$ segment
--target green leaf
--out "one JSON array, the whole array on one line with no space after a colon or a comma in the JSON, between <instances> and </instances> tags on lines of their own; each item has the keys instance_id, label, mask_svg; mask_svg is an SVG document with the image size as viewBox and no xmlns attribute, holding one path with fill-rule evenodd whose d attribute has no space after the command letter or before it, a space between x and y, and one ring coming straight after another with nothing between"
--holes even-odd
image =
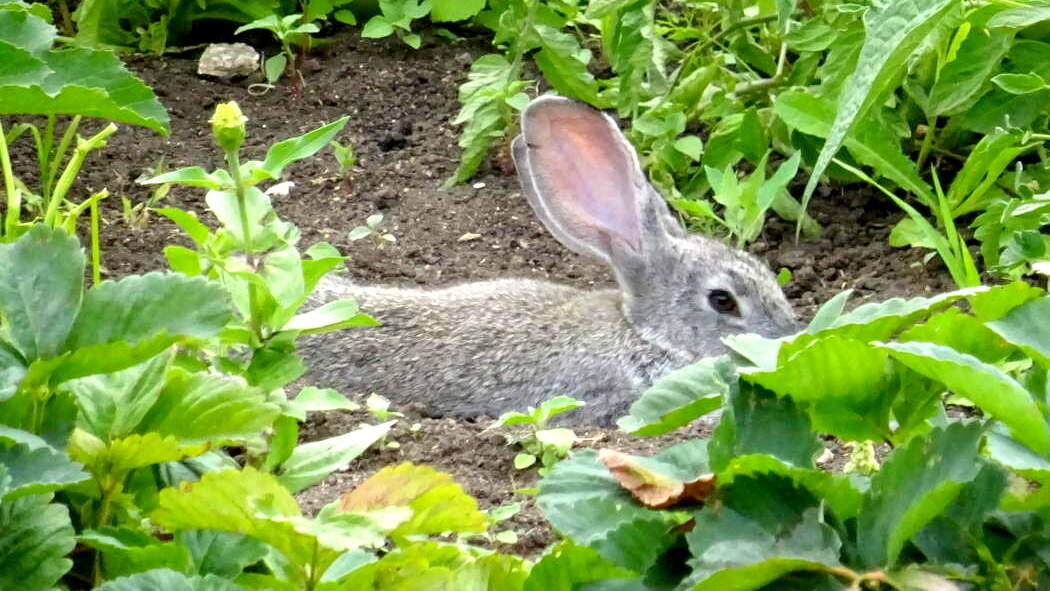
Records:
<instances>
[{"instance_id":1,"label":"green leaf","mask_svg":"<svg viewBox=\"0 0 1050 591\"><path fill-rule=\"evenodd\" d=\"M310 527L309 520L302 519L295 498L272 476L249 467L242 470L226 470L204 474L198 482L186 487L165 489L160 492L158 506L151 517L155 524L172 531L210 529L239 533L269 544L282 553L291 563L293 568L316 567L322 572L344 551L355 549L359 544L332 543L329 539L322 540L312 533L301 531Z\"/></svg>"},{"instance_id":2,"label":"green leaf","mask_svg":"<svg viewBox=\"0 0 1050 591\"><path fill-rule=\"evenodd\" d=\"M33 84L0 86L0 114L80 115L143 126L165 135L169 132L169 119L167 113L150 88L126 70L119 58L109 52L83 48L68 48L58 51L54 50L37 54L51 71Z\"/></svg>"},{"instance_id":3,"label":"green leaf","mask_svg":"<svg viewBox=\"0 0 1050 591\"><path fill-rule=\"evenodd\" d=\"M994 364L1002 361L1016 349L1005 342L991 329L972 316L965 314L958 308L949 308L944 311L933 315L924 323L915 326L901 333L898 341L924 341L947 346L961 353L972 355L984 362Z\"/></svg>"},{"instance_id":4,"label":"green leaf","mask_svg":"<svg viewBox=\"0 0 1050 591\"><path fill-rule=\"evenodd\" d=\"M533 26L542 49L533 56L535 61L552 87L561 94L577 98L600 108L607 106L607 102L600 98L597 82L587 68L591 56L590 51L581 47L576 36L543 24L537 23Z\"/></svg>"},{"instance_id":5,"label":"green leaf","mask_svg":"<svg viewBox=\"0 0 1050 591\"><path fill-rule=\"evenodd\" d=\"M72 561L66 557L75 546L74 532L66 506L50 502L51 494L30 496L10 502L0 503L0 589L16 589L20 591L48 591L54 588L57 582L72 566Z\"/></svg>"},{"instance_id":6,"label":"green leaf","mask_svg":"<svg viewBox=\"0 0 1050 591\"><path fill-rule=\"evenodd\" d=\"M266 59L263 63L263 70L266 81L271 84L276 83L284 73L287 67L288 59L286 55L281 52Z\"/></svg>"},{"instance_id":7,"label":"green leaf","mask_svg":"<svg viewBox=\"0 0 1050 591\"><path fill-rule=\"evenodd\" d=\"M707 509L697 514L696 525L686 537L693 557L688 561L693 570L680 587L697 591L733 589L742 590L758 589L788 573L838 567L841 542L834 529L822 521L818 508L806 510L798 523L784 523L780 528L772 530L761 523L732 509L717 511Z\"/></svg>"},{"instance_id":8,"label":"green leaf","mask_svg":"<svg viewBox=\"0 0 1050 591\"><path fill-rule=\"evenodd\" d=\"M7 85L18 85L31 84L40 80L48 74L49 70L43 60L33 56L29 51L11 45L7 42L0 42L0 88ZM3 24L0 22L0 39L6 39ZM2 12L0 18L4 15L10 13Z\"/></svg>"},{"instance_id":9,"label":"green leaf","mask_svg":"<svg viewBox=\"0 0 1050 591\"><path fill-rule=\"evenodd\" d=\"M466 493L450 476L427 466L416 466L408 461L397 466L385 467L345 496L340 500L340 512L366 512L394 508L410 508L413 515L390 533L396 542L412 535L448 532L481 532L486 530L487 518L477 508L477 501Z\"/></svg>"},{"instance_id":10,"label":"green leaf","mask_svg":"<svg viewBox=\"0 0 1050 591\"><path fill-rule=\"evenodd\" d=\"M199 166L192 166L161 174L138 182L144 185L150 185L172 183L205 188L211 190L218 190L222 188L223 184L222 180L215 175L209 173ZM169 217L166 212L172 212L196 218L195 214L175 208L162 208L155 210Z\"/></svg>"},{"instance_id":11,"label":"green leaf","mask_svg":"<svg viewBox=\"0 0 1050 591\"><path fill-rule=\"evenodd\" d=\"M1013 35L1001 30L973 27L968 33L956 52L955 59L947 63L941 70L930 92L926 107L927 117L933 117L960 113L971 107L987 89L986 82L998 68L1000 62L1007 53L1013 39Z\"/></svg>"},{"instance_id":12,"label":"green leaf","mask_svg":"<svg viewBox=\"0 0 1050 591\"><path fill-rule=\"evenodd\" d=\"M301 331L301 334L313 334L351 327L372 326L379 326L378 322L369 315L360 313L356 301L349 298L329 302L308 312L296 315L283 326L281 330L296 331Z\"/></svg>"},{"instance_id":13,"label":"green leaf","mask_svg":"<svg viewBox=\"0 0 1050 591\"><path fill-rule=\"evenodd\" d=\"M200 255L197 252L187 248L175 245L164 246L163 252L172 270L187 275L194 276L202 274L203 268Z\"/></svg>"},{"instance_id":14,"label":"green leaf","mask_svg":"<svg viewBox=\"0 0 1050 591\"><path fill-rule=\"evenodd\" d=\"M282 141L272 145L267 152L266 156L261 168L256 171L267 174L264 178L279 179L284 168L291 163L308 157L327 146L347 123L349 116L345 116L333 122L299 136Z\"/></svg>"},{"instance_id":15,"label":"green leaf","mask_svg":"<svg viewBox=\"0 0 1050 591\"><path fill-rule=\"evenodd\" d=\"M835 120L805 188L802 203L805 210L818 183L855 123L863 117L897 83L904 71L906 61L927 35L956 4L953 0L900 0L872 6L863 17L866 35L854 72L844 87L840 96Z\"/></svg>"},{"instance_id":16,"label":"green leaf","mask_svg":"<svg viewBox=\"0 0 1050 591\"><path fill-rule=\"evenodd\" d=\"M361 32L361 36L365 38L381 38L389 36L394 32L393 26L381 15L375 15L366 23Z\"/></svg>"},{"instance_id":17,"label":"green leaf","mask_svg":"<svg viewBox=\"0 0 1050 591\"><path fill-rule=\"evenodd\" d=\"M236 533L214 530L188 530L175 533L175 542L186 549L190 554L196 572L202 575L210 574L230 579L236 578L245 568L262 560L268 554L266 545L257 540Z\"/></svg>"},{"instance_id":18,"label":"green leaf","mask_svg":"<svg viewBox=\"0 0 1050 591\"><path fill-rule=\"evenodd\" d=\"M1050 19L1050 6L1028 6L1009 9L1003 11L997 14L989 20L988 25L991 28L1013 28L1018 29L1027 27Z\"/></svg>"},{"instance_id":19,"label":"green leaf","mask_svg":"<svg viewBox=\"0 0 1050 591\"><path fill-rule=\"evenodd\" d=\"M218 334L231 317L224 290L219 283L202 278L170 273L151 272L144 275L129 276L117 281L104 281L87 292L81 309L69 338L70 348L120 341L133 343L162 334L174 337L210 338Z\"/></svg>"},{"instance_id":20,"label":"green leaf","mask_svg":"<svg viewBox=\"0 0 1050 591\"><path fill-rule=\"evenodd\" d=\"M743 381L740 387L732 394L722 419L712 436L709 447L712 468L717 474L725 470L733 458L753 454L765 454L776 458L788 464L805 468L814 468L816 456L824 448L813 430L806 414L788 398L777 398L770 393L751 386Z\"/></svg>"},{"instance_id":21,"label":"green leaf","mask_svg":"<svg viewBox=\"0 0 1050 591\"><path fill-rule=\"evenodd\" d=\"M146 362L121 371L67 381L62 386L74 395L80 411L77 418L77 427L105 441L131 434L157 400L161 392L171 355L162 354Z\"/></svg>"},{"instance_id":22,"label":"green leaf","mask_svg":"<svg viewBox=\"0 0 1050 591\"><path fill-rule=\"evenodd\" d=\"M27 373L27 369L18 353L9 348L6 344L0 341L0 402L4 401L15 394L19 385Z\"/></svg>"},{"instance_id":23,"label":"green leaf","mask_svg":"<svg viewBox=\"0 0 1050 591\"><path fill-rule=\"evenodd\" d=\"M737 478L746 476L759 477L768 474L778 475L788 479L798 488L808 490L813 496L822 500L838 519L843 520L857 517L863 498L863 491L867 489L866 483L857 476L831 473L817 468L801 467L790 464L770 455L760 454L734 456L725 468L717 473L718 482L720 486L730 485Z\"/></svg>"},{"instance_id":24,"label":"green leaf","mask_svg":"<svg viewBox=\"0 0 1050 591\"><path fill-rule=\"evenodd\" d=\"M154 211L166 217L179 226L198 246L204 244L210 238L210 231L208 227L199 221L195 212L182 210L177 208L159 208Z\"/></svg>"},{"instance_id":25,"label":"green leaf","mask_svg":"<svg viewBox=\"0 0 1050 591\"><path fill-rule=\"evenodd\" d=\"M5 337L21 354L26 361L56 356L65 350L65 342L81 305L85 259L76 239L67 235L63 230L49 228L40 223L12 244L0 244L0 312L4 319Z\"/></svg>"},{"instance_id":26,"label":"green leaf","mask_svg":"<svg viewBox=\"0 0 1050 591\"><path fill-rule=\"evenodd\" d=\"M925 437L916 437L904 446L895 450L872 479L858 518L857 531L860 557L866 567L882 567L894 565L904 544L924 526L938 516L952 504L966 483L974 479L983 467L978 455L978 446L982 433L981 425L955 423L945 428L936 428Z\"/></svg>"},{"instance_id":27,"label":"green leaf","mask_svg":"<svg viewBox=\"0 0 1050 591\"><path fill-rule=\"evenodd\" d=\"M688 515L680 512L654 510L643 507L635 502L628 491L619 484L606 466L597 459L597 453L592 450L582 450L575 453L568 459L558 463L541 482L537 503L554 528L577 543L594 548L608 561L635 572L644 572L674 543L678 536L673 529L688 520Z\"/></svg>"},{"instance_id":28,"label":"green leaf","mask_svg":"<svg viewBox=\"0 0 1050 591\"><path fill-rule=\"evenodd\" d=\"M992 78L992 82L997 86L1007 92L1014 95L1019 95L1028 94L1044 90L1050 87L1042 77L1035 73L1019 74L1003 73Z\"/></svg>"},{"instance_id":29,"label":"green leaf","mask_svg":"<svg viewBox=\"0 0 1050 591\"><path fill-rule=\"evenodd\" d=\"M83 431L77 430L70 439L69 452L73 459L83 464L96 476L116 477L123 478L129 470L182 459L187 456L196 454L203 450L184 451L175 438L170 436L165 437L155 433L135 434L105 442Z\"/></svg>"},{"instance_id":30,"label":"green leaf","mask_svg":"<svg viewBox=\"0 0 1050 591\"><path fill-rule=\"evenodd\" d=\"M736 365L726 356L704 358L698 362L675 371L659 379L632 404L629 415L620 419L617 424L624 431L640 435L654 435L666 433L722 406L724 400L736 383Z\"/></svg>"},{"instance_id":31,"label":"green leaf","mask_svg":"<svg viewBox=\"0 0 1050 591\"><path fill-rule=\"evenodd\" d=\"M1044 367L1050 366L1050 298L1044 297L1018 306L1000 319L987 323L988 328L1010 343L1018 346L1041 361Z\"/></svg>"},{"instance_id":32,"label":"green leaf","mask_svg":"<svg viewBox=\"0 0 1050 591\"><path fill-rule=\"evenodd\" d=\"M174 368L169 371L167 380L157 400L138 427L140 431L176 437L182 444L217 443L228 441L241 441L256 436L273 422L280 411L279 407L269 400L265 392L249 386L240 378L203 373L190 373L178 368Z\"/></svg>"},{"instance_id":33,"label":"green leaf","mask_svg":"<svg viewBox=\"0 0 1050 591\"><path fill-rule=\"evenodd\" d=\"M861 341L830 335L798 350L795 344L782 346L780 353L782 361L774 371L742 371L743 379L758 384L783 396L788 396L808 409L815 429L823 433L831 433L849 441L879 440L887 431L889 396L892 392L892 373L885 353Z\"/></svg>"},{"instance_id":34,"label":"green leaf","mask_svg":"<svg viewBox=\"0 0 1050 591\"><path fill-rule=\"evenodd\" d=\"M434 22L447 22L464 20L477 15L485 6L487 0L432 0L430 19Z\"/></svg>"},{"instance_id":35,"label":"green leaf","mask_svg":"<svg viewBox=\"0 0 1050 591\"><path fill-rule=\"evenodd\" d=\"M887 340L898 331L935 311L943 309L962 298L970 298L989 290L985 287L977 287L948 292L927 298L919 297L907 299L901 298L892 298L884 301L864 304L839 317L827 328L815 334L821 336L834 333L841 336L863 341Z\"/></svg>"},{"instance_id":36,"label":"green leaf","mask_svg":"<svg viewBox=\"0 0 1050 591\"><path fill-rule=\"evenodd\" d=\"M191 577L173 570L163 568L144 572L106 582L95 588L95 591L155 591L159 590L170 591L246 591L245 588L228 580L211 575Z\"/></svg>"},{"instance_id":37,"label":"green leaf","mask_svg":"<svg viewBox=\"0 0 1050 591\"><path fill-rule=\"evenodd\" d=\"M346 468L352 460L357 457L373 444L384 437L396 421L389 421L378 425L361 427L339 436L299 445L294 450L289 458L282 463L278 475L279 482L293 493L297 492L324 479L334 471Z\"/></svg>"},{"instance_id":38,"label":"green leaf","mask_svg":"<svg viewBox=\"0 0 1050 591\"><path fill-rule=\"evenodd\" d=\"M358 410L360 406L336 390L329 388L318 388L310 386L303 388L295 398L294 403L300 406L304 411L313 412L336 410Z\"/></svg>"},{"instance_id":39,"label":"green leaf","mask_svg":"<svg viewBox=\"0 0 1050 591\"><path fill-rule=\"evenodd\" d=\"M592 548L577 545L569 539L547 549L543 556L532 568L522 591L574 591L580 584L611 579L632 577L632 573L616 566L602 558L600 554Z\"/></svg>"},{"instance_id":40,"label":"green leaf","mask_svg":"<svg viewBox=\"0 0 1050 591\"><path fill-rule=\"evenodd\" d=\"M51 48L57 33L55 27L43 19L26 11L11 10L9 4L4 10L0 10L0 39L9 44L28 53L37 54L44 52Z\"/></svg>"},{"instance_id":41,"label":"green leaf","mask_svg":"<svg viewBox=\"0 0 1050 591\"><path fill-rule=\"evenodd\" d=\"M6 483L0 486L0 498L4 504L31 494L48 493L85 480L90 476L82 470L82 465L73 462L63 453L57 451L50 447L39 447L34 449L25 443L10 447L0 446L0 466L6 476Z\"/></svg>"},{"instance_id":42,"label":"green leaf","mask_svg":"<svg viewBox=\"0 0 1050 591\"><path fill-rule=\"evenodd\" d=\"M487 54L478 58L471 66L467 81L459 87L459 101L462 106L452 124L457 125L466 124L457 143L463 150L459 166L452 177L446 181L446 185L461 182L471 177L480 165L492 144L505 135L508 122L502 112L505 102L517 95L527 83L520 80L520 72L502 54Z\"/></svg>"},{"instance_id":43,"label":"green leaf","mask_svg":"<svg viewBox=\"0 0 1050 591\"><path fill-rule=\"evenodd\" d=\"M694 161L699 162L703 153L703 143L700 137L693 135L688 135L678 138L673 145L676 150L688 156Z\"/></svg>"},{"instance_id":44,"label":"green leaf","mask_svg":"<svg viewBox=\"0 0 1050 591\"><path fill-rule=\"evenodd\" d=\"M187 549L180 545L172 543L164 543L139 530L115 527L104 527L98 530L87 530L78 535L78 541L88 547L98 550L102 555L103 572L108 579L161 568L166 568L188 573L192 566L191 557Z\"/></svg>"},{"instance_id":45,"label":"green leaf","mask_svg":"<svg viewBox=\"0 0 1050 591\"><path fill-rule=\"evenodd\" d=\"M875 343L875 347L885 350L898 361L918 373L942 383L953 392L968 399L1009 427L1014 437L1042 455L1050 453L1050 430L1031 394L1012 378L997 367L983 362L974 357L937 344L918 342L903 343Z\"/></svg>"}]
</instances>

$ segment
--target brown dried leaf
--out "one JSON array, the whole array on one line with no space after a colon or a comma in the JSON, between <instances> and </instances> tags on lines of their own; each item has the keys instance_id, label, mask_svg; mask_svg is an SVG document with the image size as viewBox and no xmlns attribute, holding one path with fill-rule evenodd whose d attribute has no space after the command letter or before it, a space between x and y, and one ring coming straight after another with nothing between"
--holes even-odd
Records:
<instances>
[{"instance_id":1,"label":"brown dried leaf","mask_svg":"<svg viewBox=\"0 0 1050 591\"><path fill-rule=\"evenodd\" d=\"M715 475L706 474L690 481L684 482L673 477L662 474L642 465L635 456L608 449L603 449L598 452L598 459L607 466L614 477L638 502L649 508L666 508L692 502L703 502L715 487Z\"/></svg>"}]
</instances>

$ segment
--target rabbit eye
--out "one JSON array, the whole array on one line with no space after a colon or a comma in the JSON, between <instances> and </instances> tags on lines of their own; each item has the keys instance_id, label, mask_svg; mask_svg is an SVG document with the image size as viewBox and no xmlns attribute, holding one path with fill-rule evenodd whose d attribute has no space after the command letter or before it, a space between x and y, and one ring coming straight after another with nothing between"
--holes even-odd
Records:
<instances>
[{"instance_id":1,"label":"rabbit eye","mask_svg":"<svg viewBox=\"0 0 1050 591\"><path fill-rule=\"evenodd\" d=\"M714 310L723 314L728 314L736 316L740 315L737 302L733 295L727 291L719 289L711 290L708 296L709 303Z\"/></svg>"}]
</instances>

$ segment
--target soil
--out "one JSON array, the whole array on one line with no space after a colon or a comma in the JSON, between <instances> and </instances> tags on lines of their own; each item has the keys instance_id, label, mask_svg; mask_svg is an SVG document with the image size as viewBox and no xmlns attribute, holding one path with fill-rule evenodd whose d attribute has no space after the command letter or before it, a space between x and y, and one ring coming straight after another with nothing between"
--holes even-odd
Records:
<instances>
[{"instance_id":1,"label":"soil","mask_svg":"<svg viewBox=\"0 0 1050 591\"><path fill-rule=\"evenodd\" d=\"M137 203L149 199L149 190L133 182L164 157L169 169L190 165L212 168L220 164L207 123L217 102L236 99L250 121L245 158L261 158L267 145L347 115L351 117L339 140L354 145L360 162L346 179L327 152L289 167L286 176L297 184L288 196L274 198L279 215L300 226L303 246L325 239L353 257L348 272L358 281L426 285L509 276L542 277L582 287L612 282L607 269L567 250L548 235L530 211L514 179L492 161L469 184L445 191L438 187L456 168L458 129L450 123L458 110L457 92L474 58L490 50L482 39L467 39L457 43L428 39L420 50L411 50L395 39L366 40L349 33L339 35L305 65L305 86L300 93L282 85L263 94L249 93L250 80L223 81L196 76L196 56L130 59L129 67L152 87L171 115L171 137L124 125L105 150L90 157L75 188L82 195L105 186L113 193L103 207L103 264L107 278L165 268L164 245L188 243L175 226L157 214L135 229L122 220L119 195ZM871 299L923 295L951 288L950 278L935 262L923 265L920 253L889 248L886 238L899 213L869 191L835 190L820 192L809 211L825 228L820 239L794 242L794 225L773 219L751 249L775 268L788 267L795 277L785 288L801 317L808 318L819 303L845 288L855 289L854 304ZM484 430L487 420L422 419L410 415L398 423L384 445L369 451L351 465L299 496L306 510L312 512L388 464L404 461L433 465L452 474L484 509L520 500L527 508L499 528L513 528L520 540L507 550L532 556L554 538L527 496L513 491L536 485L536 470L516 471L511 463L517 451L498 434ZM586 445L650 454L676 440L710 433L709 422L686 432L653 439L632 438L616 431L578 430ZM315 414L303 428L302 438L312 440L346 432L372 417L361 413ZM393 234L398 242L348 241L347 232L373 214L383 213L382 229ZM203 211L202 191L176 186L161 205ZM16 171L35 169L24 138L14 146Z\"/></svg>"}]
</instances>

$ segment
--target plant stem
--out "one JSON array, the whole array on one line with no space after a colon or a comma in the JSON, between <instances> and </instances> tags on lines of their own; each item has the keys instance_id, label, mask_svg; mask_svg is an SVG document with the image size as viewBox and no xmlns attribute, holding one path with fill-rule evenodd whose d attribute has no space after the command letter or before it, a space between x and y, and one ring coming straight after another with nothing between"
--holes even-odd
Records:
<instances>
[{"instance_id":1,"label":"plant stem","mask_svg":"<svg viewBox=\"0 0 1050 591\"><path fill-rule=\"evenodd\" d=\"M917 161L916 169L922 170L928 157L930 152L934 145L934 140L937 124L937 117L933 116L927 123L927 127L926 131Z\"/></svg>"},{"instance_id":2,"label":"plant stem","mask_svg":"<svg viewBox=\"0 0 1050 591\"><path fill-rule=\"evenodd\" d=\"M78 144L70 160L58 181L48 203L43 223L55 228L59 205L63 202L88 154L93 150L105 145L105 140L116 131L117 127L111 123L102 130L87 140L78 139Z\"/></svg>"},{"instance_id":3,"label":"plant stem","mask_svg":"<svg viewBox=\"0 0 1050 591\"><path fill-rule=\"evenodd\" d=\"M247 261L250 268L254 271L256 270L256 260L246 201L246 188L241 174L239 156L237 150L226 151L226 161L233 183L243 235L244 247ZM248 319L250 324L252 333L260 342L263 338L262 329L262 315L259 306L258 287L253 283L249 283L248 289L250 318Z\"/></svg>"},{"instance_id":4,"label":"plant stem","mask_svg":"<svg viewBox=\"0 0 1050 591\"><path fill-rule=\"evenodd\" d=\"M97 286L101 281L100 247L99 208L99 202L104 196L94 197L90 200L91 246L91 252L92 274L93 286Z\"/></svg>"},{"instance_id":5,"label":"plant stem","mask_svg":"<svg viewBox=\"0 0 1050 591\"><path fill-rule=\"evenodd\" d=\"M13 172L7 146L6 138L2 123L0 121L0 170L3 174L5 191L7 196L4 236L11 237L19 221L20 216L21 194L15 185Z\"/></svg>"},{"instance_id":6,"label":"plant stem","mask_svg":"<svg viewBox=\"0 0 1050 591\"><path fill-rule=\"evenodd\" d=\"M62 162L65 158L66 153L76 136L81 118L78 114L70 122L63 134L58 146L50 156L50 167L47 175L48 183L47 189L48 193L44 195L45 199L49 197L55 177ZM53 143L53 139L48 141L49 147Z\"/></svg>"}]
</instances>

